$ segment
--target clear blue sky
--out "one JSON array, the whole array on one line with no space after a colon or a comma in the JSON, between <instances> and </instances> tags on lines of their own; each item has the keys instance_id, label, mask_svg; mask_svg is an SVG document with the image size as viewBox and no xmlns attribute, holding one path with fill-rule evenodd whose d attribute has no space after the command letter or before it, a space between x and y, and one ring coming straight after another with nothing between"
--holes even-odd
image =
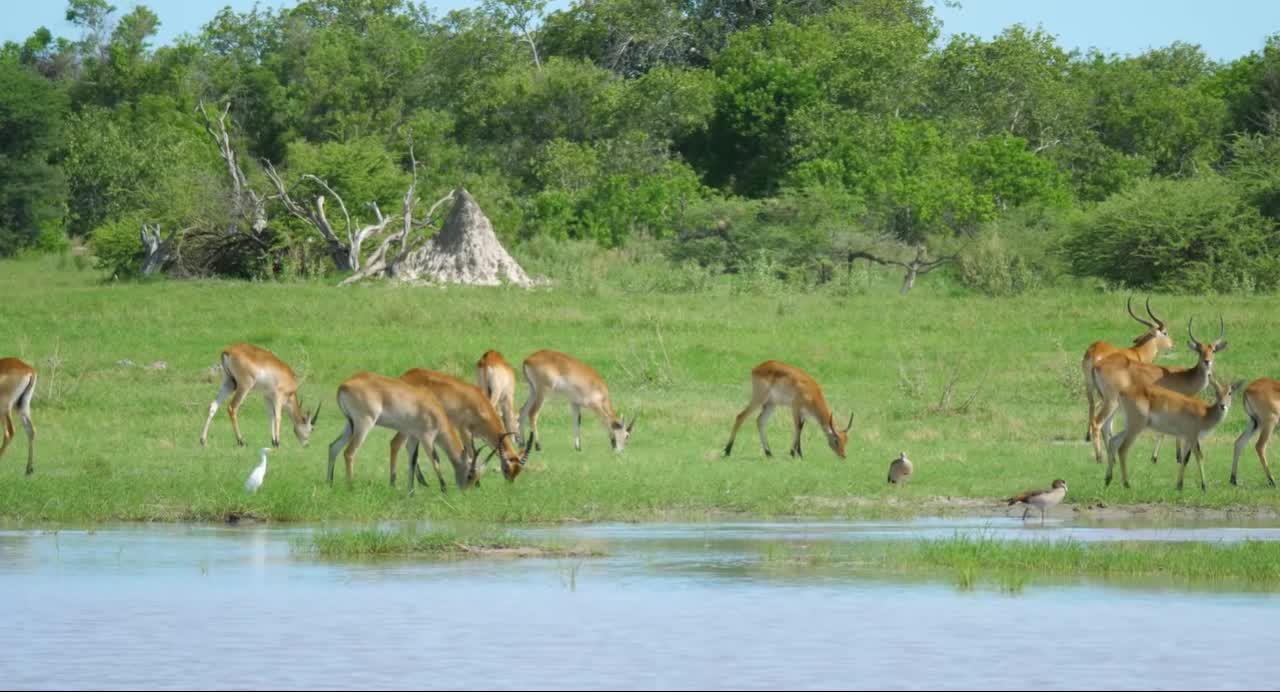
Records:
<instances>
[{"instance_id":1,"label":"clear blue sky","mask_svg":"<svg viewBox=\"0 0 1280 692\"><path fill-rule=\"evenodd\" d=\"M1058 36L1060 44L1067 48L1097 48L1108 53L1134 54L1178 40L1200 44L1211 58L1229 60L1259 49L1267 35L1280 31L1280 0L1038 0L962 0L960 9L947 8L940 0L932 0L944 24L944 34L967 32L989 38L1013 23L1040 26ZM43 24L59 35L72 35L63 18L66 4L58 0L0 0L0 40L21 40ZM162 44L185 32L195 33L223 5L243 10L252 7L255 0L152 0L144 3L157 12L162 22L159 40ZM439 12L477 5L479 0L427 0ZM122 14L137 3L133 0L115 0ZM290 0L261 0L262 5L275 7L294 3ZM569 0L551 0L552 8L566 6Z\"/></svg>"}]
</instances>

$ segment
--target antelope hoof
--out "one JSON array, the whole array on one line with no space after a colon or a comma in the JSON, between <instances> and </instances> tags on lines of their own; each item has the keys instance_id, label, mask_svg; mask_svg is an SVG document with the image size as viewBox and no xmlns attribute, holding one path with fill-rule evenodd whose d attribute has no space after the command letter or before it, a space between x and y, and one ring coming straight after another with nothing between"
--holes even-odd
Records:
<instances>
[{"instance_id":1,"label":"antelope hoof","mask_svg":"<svg viewBox=\"0 0 1280 692\"><path fill-rule=\"evenodd\" d=\"M1178 483L1176 487L1176 489L1180 492L1182 492L1184 488L1182 483Z\"/></svg>"},{"instance_id":2,"label":"antelope hoof","mask_svg":"<svg viewBox=\"0 0 1280 692\"><path fill-rule=\"evenodd\" d=\"M724 448L723 452L723 456L726 457L730 456L731 453L732 445L728 445Z\"/></svg>"},{"instance_id":3,"label":"antelope hoof","mask_svg":"<svg viewBox=\"0 0 1280 692\"><path fill-rule=\"evenodd\" d=\"M237 446L241 447L245 447L245 443L243 439L237 439Z\"/></svg>"},{"instance_id":4,"label":"antelope hoof","mask_svg":"<svg viewBox=\"0 0 1280 692\"><path fill-rule=\"evenodd\" d=\"M1233 475L1233 476L1230 477L1230 485L1239 487L1238 486L1237 477ZM1274 487L1274 482L1272 484Z\"/></svg>"},{"instance_id":5,"label":"antelope hoof","mask_svg":"<svg viewBox=\"0 0 1280 692\"><path fill-rule=\"evenodd\" d=\"M1104 478L1104 485L1105 487L1109 487L1112 481L1112 476L1109 475Z\"/></svg>"},{"instance_id":6,"label":"antelope hoof","mask_svg":"<svg viewBox=\"0 0 1280 692\"><path fill-rule=\"evenodd\" d=\"M766 458L772 458L773 456L771 452L771 451L766 449L764 452Z\"/></svg>"},{"instance_id":7,"label":"antelope hoof","mask_svg":"<svg viewBox=\"0 0 1280 692\"><path fill-rule=\"evenodd\" d=\"M1268 478L1270 487L1275 488L1276 488L1276 483L1274 479L1275 478Z\"/></svg>"},{"instance_id":8,"label":"antelope hoof","mask_svg":"<svg viewBox=\"0 0 1280 692\"><path fill-rule=\"evenodd\" d=\"M25 476L30 476L34 474L34 469L32 466L28 466L25 471Z\"/></svg>"}]
</instances>

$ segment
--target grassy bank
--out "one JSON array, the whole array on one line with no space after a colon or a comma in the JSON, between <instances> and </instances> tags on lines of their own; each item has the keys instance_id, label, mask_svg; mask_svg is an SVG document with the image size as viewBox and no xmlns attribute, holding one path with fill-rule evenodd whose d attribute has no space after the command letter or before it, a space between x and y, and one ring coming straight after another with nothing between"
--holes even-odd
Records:
<instances>
[{"instance_id":1,"label":"grassy bank","mask_svg":"<svg viewBox=\"0 0 1280 692\"><path fill-rule=\"evenodd\" d=\"M874 573L950 576L963 586L990 581L1006 587L1018 587L1033 578L1087 577L1096 578L1157 578L1188 582L1220 582L1226 580L1246 582L1253 587L1280 589L1280 543L1263 541L1227 543L1125 541L1121 542L1017 541L961 536L949 539L893 542L868 542L832 547L816 547L811 549L779 548L762 555L765 565L843 566Z\"/></svg>"},{"instance_id":2,"label":"grassy bank","mask_svg":"<svg viewBox=\"0 0 1280 692\"><path fill-rule=\"evenodd\" d=\"M498 531L478 532L461 532L449 530L420 531L400 530L362 529L358 530L324 531L300 540L293 545L295 552L331 559L376 558L450 558L476 556L548 557L589 554L584 550L532 543Z\"/></svg>"},{"instance_id":3,"label":"grassy bank","mask_svg":"<svg viewBox=\"0 0 1280 692\"><path fill-rule=\"evenodd\" d=\"M1175 492L1171 442L1158 466L1149 464L1150 436L1135 446L1130 472L1135 489L1103 488L1103 473L1083 440L1086 412L1078 358L1094 338L1126 342L1140 330L1124 313L1123 295L1060 290L998 301L970 295L932 274L907 297L896 295L898 276L873 274L813 292L752 280L710 281L660 268L620 264L585 264L552 289L417 288L377 285L338 289L328 283L176 282L113 285L56 258L0 264L0 355L15 354L38 367L36 475L23 478L26 444L21 432L0 464L0 518L19 521L218 520L237 515L276 520L439 518L506 522L700 517L710 513L849 516L942 511L994 511L999 498L1061 478L1069 480L1068 505L1280 509L1280 494L1266 486L1255 457L1241 461L1242 489L1227 486L1233 439L1244 426L1239 404L1205 443L1210 491ZM411 367L436 368L473 380L473 364L487 348L497 348L514 364L544 346L572 353L599 369L621 414L640 417L626 453L613 455L599 420L583 418L583 452L574 452L568 405L549 401L542 419L543 447L514 486L491 473L476 492L421 490L411 499L387 483L387 448L392 432L378 428L359 453L354 486L324 484L327 446L342 429L334 398L337 384L360 369L395 375ZM325 402L312 444L302 449L287 426L260 493L249 497L241 487L270 434L261 397L247 399L240 419L249 447L237 448L224 411L218 412L207 449L198 447L199 430L219 384L215 364L222 347L243 339L271 349L296 369L306 407ZM774 459L762 457L752 418L740 432L732 459L720 455L735 414L750 398L749 370L767 357L790 361L819 378L839 420L855 414L848 461L836 459L812 424L805 428L805 460L788 459L791 419L782 411L769 424ZM1222 314L1231 346L1217 360L1223 379L1280 373L1274 339L1280 297L1156 297L1153 304L1182 344L1188 317L1209 326ZM885 485L886 466L903 449L916 464L915 478L905 489ZM1160 362L1191 364L1183 345Z\"/></svg>"}]
</instances>

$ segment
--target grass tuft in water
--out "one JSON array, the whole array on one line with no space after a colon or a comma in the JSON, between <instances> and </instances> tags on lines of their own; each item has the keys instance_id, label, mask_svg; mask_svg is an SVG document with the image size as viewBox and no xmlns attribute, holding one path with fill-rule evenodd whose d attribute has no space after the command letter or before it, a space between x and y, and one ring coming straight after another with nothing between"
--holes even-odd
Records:
<instances>
[{"instance_id":1,"label":"grass tuft in water","mask_svg":"<svg viewBox=\"0 0 1280 692\"><path fill-rule=\"evenodd\" d=\"M980 581L991 580L1006 592L1017 593L1034 577L1168 578L1183 581L1244 580L1254 585L1280 589L1280 542L1251 540L1233 543L1128 541L1107 542L1053 541L1012 541L980 536L958 536L946 539L862 543L835 548L819 547L812 556L773 548L762 555L763 562L798 561L810 566L838 565L853 566L867 571L929 575L950 575L961 589L970 590Z\"/></svg>"},{"instance_id":2,"label":"grass tuft in water","mask_svg":"<svg viewBox=\"0 0 1280 692\"><path fill-rule=\"evenodd\" d=\"M505 555L524 557L544 557L591 554L586 551L524 541L508 533L494 530L475 532L461 532L453 530L435 530L429 531L407 530L358 529L319 532L294 544L294 550L324 558L429 557L452 557Z\"/></svg>"}]
</instances>

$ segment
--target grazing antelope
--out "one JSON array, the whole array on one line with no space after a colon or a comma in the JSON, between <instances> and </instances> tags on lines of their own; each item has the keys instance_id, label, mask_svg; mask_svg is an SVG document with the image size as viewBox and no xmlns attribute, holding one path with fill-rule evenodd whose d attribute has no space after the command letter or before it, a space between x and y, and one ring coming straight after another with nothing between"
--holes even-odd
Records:
<instances>
[{"instance_id":1,"label":"grazing antelope","mask_svg":"<svg viewBox=\"0 0 1280 692\"><path fill-rule=\"evenodd\" d=\"M1108 465L1104 483L1109 485L1112 479L1115 456L1119 455L1123 487L1129 488L1126 461L1128 450L1139 434L1148 427L1155 431L1176 436L1179 441L1179 448L1177 488L1182 491L1185 470L1192 453L1196 455L1202 491L1207 490L1204 474L1200 441L1225 418L1230 406L1232 394L1244 384L1242 379L1227 386L1212 380L1218 398L1211 405L1198 398L1185 395L1160 387L1138 382L1121 392L1121 399L1126 418L1126 426L1122 433L1111 439L1108 445Z\"/></svg>"},{"instance_id":2,"label":"grazing antelope","mask_svg":"<svg viewBox=\"0 0 1280 692\"><path fill-rule=\"evenodd\" d=\"M31 417L30 406L35 393L37 378L36 372L31 366L14 357L0 358L0 413L3 419L3 441L0 445L1 458L16 435L11 414L15 406L28 438L28 457L25 474L30 476L34 471L34 443L36 432Z\"/></svg>"},{"instance_id":3,"label":"grazing antelope","mask_svg":"<svg viewBox=\"0 0 1280 692\"><path fill-rule=\"evenodd\" d=\"M1096 462L1102 463L1102 445L1110 442L1112 421L1120 406L1119 392L1137 380L1193 397L1208 385L1213 374L1216 354L1226 349L1225 326L1220 316L1220 333L1217 339L1208 345L1194 338L1192 317L1188 324L1189 349L1198 355L1196 364L1191 368L1160 366L1128 360L1118 354L1110 355L1095 367L1101 383L1097 388L1101 397L1096 418L1091 423ZM1163 435L1157 435L1151 461L1156 464Z\"/></svg>"},{"instance_id":4,"label":"grazing antelope","mask_svg":"<svg viewBox=\"0 0 1280 692\"><path fill-rule=\"evenodd\" d=\"M593 368L566 354L550 350L541 350L526 358L523 363L523 371L530 388L530 395L520 413L520 431L526 446L532 443L535 449L542 449L538 440L538 419L541 408L549 396L557 395L569 400L574 420L575 450L581 451L581 415L584 407L595 412L608 429L611 445L615 452L622 453L636 421L635 415L625 426L612 407L607 386L602 378ZM528 436L524 435L527 421Z\"/></svg>"},{"instance_id":5,"label":"grazing antelope","mask_svg":"<svg viewBox=\"0 0 1280 692\"><path fill-rule=\"evenodd\" d=\"M477 476L475 438L481 439L496 451L501 451L502 474L509 481L514 481L527 461L528 449L522 454L512 442L515 432L505 431L491 401L480 388L445 373L417 368L404 372L399 379L415 386L428 388L439 400L450 422L461 437L465 455L471 462L469 473L473 478ZM396 481L397 455L407 436L399 431L390 444L390 476L392 486ZM445 485L434 449L430 449L433 466L442 489Z\"/></svg>"},{"instance_id":6,"label":"grazing antelope","mask_svg":"<svg viewBox=\"0 0 1280 692\"><path fill-rule=\"evenodd\" d=\"M514 407L516 384L516 375L513 367L497 350L487 350L477 363L477 383L489 399L493 407L500 412L505 432L518 432L518 422L515 415Z\"/></svg>"},{"instance_id":7,"label":"grazing antelope","mask_svg":"<svg viewBox=\"0 0 1280 692\"><path fill-rule=\"evenodd\" d=\"M815 380L800 369L775 360L768 360L752 369L753 394L749 404L737 415L728 441L724 449L724 455L729 457L739 428L754 409L761 408L757 422L761 443L766 457L772 457L766 433L766 424L775 406L790 406L793 412L794 436L790 456L802 458L801 435L806 417L812 418L822 425L830 447L842 459L846 458L847 433L851 429L853 418L851 413L848 425L843 429L836 429L834 422L834 415L826 401L821 388Z\"/></svg>"},{"instance_id":8,"label":"grazing antelope","mask_svg":"<svg viewBox=\"0 0 1280 692\"><path fill-rule=\"evenodd\" d=\"M1249 384L1242 397L1243 408L1249 419L1244 430L1235 443L1230 481L1231 485L1238 485L1237 478L1238 464L1241 453L1252 437L1261 430L1261 435L1255 447L1256 452L1263 469L1271 486L1275 487L1276 483L1268 464L1265 452L1277 423L1280 423L1280 382L1266 377L1257 379Z\"/></svg>"},{"instance_id":9,"label":"grazing antelope","mask_svg":"<svg viewBox=\"0 0 1280 692\"><path fill-rule=\"evenodd\" d=\"M1042 526L1044 522L1046 511L1061 502L1067 491L1067 484L1065 480L1059 479L1053 481L1051 489L1027 491L1007 500L1007 505L1011 506L1020 503L1027 505L1021 518L1024 522L1032 508L1040 509L1042 516Z\"/></svg>"},{"instance_id":10,"label":"grazing antelope","mask_svg":"<svg viewBox=\"0 0 1280 692\"><path fill-rule=\"evenodd\" d=\"M410 496L414 493L416 483L421 477L418 465L419 445L425 445L429 450L440 444L454 467L456 482L460 491L474 484L459 435L450 422L440 401L429 388L416 386L401 380L361 371L346 380L338 387L337 402L346 420L343 432L329 447L327 482L332 485L337 454L346 445L344 455L348 483L352 483L354 457L370 431L376 426L389 428L410 437ZM445 483L441 477L442 491Z\"/></svg>"},{"instance_id":11,"label":"grazing antelope","mask_svg":"<svg viewBox=\"0 0 1280 692\"><path fill-rule=\"evenodd\" d=\"M1152 313L1148 297L1146 301L1146 311L1153 321L1144 320L1134 313L1131 306L1132 296L1128 296L1126 303L1127 312L1134 320L1147 327L1147 331L1133 340L1133 346L1125 348L1119 347L1104 341L1096 341L1089 346L1085 353L1081 363L1088 403L1088 412L1086 442L1093 441L1097 432L1094 425L1095 415L1095 395L1101 396L1094 385L1093 370L1108 356L1119 354L1127 360L1151 364L1160 353L1174 348L1174 343L1166 328L1166 323ZM1095 444L1097 459L1101 464L1101 452Z\"/></svg>"},{"instance_id":12,"label":"grazing antelope","mask_svg":"<svg viewBox=\"0 0 1280 692\"><path fill-rule=\"evenodd\" d=\"M279 448L282 411L287 411L291 418L295 434L301 443L306 447L318 416L320 407L313 413L304 412L297 393L298 385L292 369L269 351L250 344L239 343L222 350L220 361L223 374L223 381L216 400L210 404L208 414L200 439L201 446L206 445L209 428L220 405L231 395L231 400L227 405L227 413L239 446L245 446L245 441L238 424L238 414L241 404L251 391L259 391L266 401L270 418L272 445Z\"/></svg>"}]
</instances>

